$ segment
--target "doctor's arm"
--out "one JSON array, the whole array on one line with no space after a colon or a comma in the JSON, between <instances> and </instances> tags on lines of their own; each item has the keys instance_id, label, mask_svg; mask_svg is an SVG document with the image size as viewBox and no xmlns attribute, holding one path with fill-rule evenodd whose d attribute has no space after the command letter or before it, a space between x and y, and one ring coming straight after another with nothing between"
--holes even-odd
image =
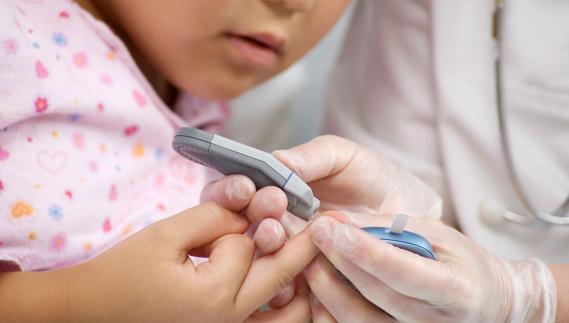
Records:
<instances>
[{"instance_id":1,"label":"doctor's arm","mask_svg":"<svg viewBox=\"0 0 569 323\"><path fill-rule=\"evenodd\" d=\"M566 322L569 318L569 265L553 265L549 267L539 260L511 261L494 256L462 234L438 221L418 218L409 219L407 230L419 233L430 241L438 259L433 261L394 247L369 235L353 225L344 217L323 217L315 221L310 227L312 239L326 257L319 257L307 269L307 280L313 293L320 302L312 302L314 322L323 322L332 317L341 322L389 322L395 320L410 322L465 322ZM391 218L385 216L376 218L372 225L389 226ZM336 271L336 268L358 289L359 293L349 286Z\"/></svg>"}]
</instances>

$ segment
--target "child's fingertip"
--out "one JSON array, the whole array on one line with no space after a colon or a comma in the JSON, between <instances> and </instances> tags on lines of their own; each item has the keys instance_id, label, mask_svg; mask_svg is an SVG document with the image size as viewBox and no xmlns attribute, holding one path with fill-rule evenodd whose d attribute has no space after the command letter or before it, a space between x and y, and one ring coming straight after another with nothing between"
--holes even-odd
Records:
<instances>
[{"instance_id":1,"label":"child's fingertip","mask_svg":"<svg viewBox=\"0 0 569 323\"><path fill-rule=\"evenodd\" d=\"M325 217L320 217L314 221L310 227L310 235L314 243L319 247L323 245L326 241L331 239L333 231L334 231L332 219Z\"/></svg>"}]
</instances>

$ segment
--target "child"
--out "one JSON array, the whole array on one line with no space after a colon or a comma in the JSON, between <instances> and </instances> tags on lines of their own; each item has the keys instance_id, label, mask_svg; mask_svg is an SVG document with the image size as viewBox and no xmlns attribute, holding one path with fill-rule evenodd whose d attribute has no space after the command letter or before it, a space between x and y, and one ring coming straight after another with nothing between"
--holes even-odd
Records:
<instances>
[{"instance_id":1,"label":"child","mask_svg":"<svg viewBox=\"0 0 569 323\"><path fill-rule=\"evenodd\" d=\"M0 263L3 271L24 271L0 275L1 317L19 321L72 320L116 321L243 320L278 290L280 274L295 276L311 259L309 239L301 236L294 241L308 245L295 251L291 242L270 260L262 258L250 265L251 246L240 234L248 226L231 213L208 203L153 225L116 246L124 238L157 221L197 204L206 179L204 169L177 156L169 147L175 129L184 124L217 131L229 114L225 104L209 100L227 100L285 69L310 49L335 22L349 1L295 0L179 0L166 3L152 0L130 1L113 0L87 2L25 0L0 2L0 230ZM193 267L184 256L192 249L196 255L210 255L209 267ZM228 195L226 208L239 213L253 197L247 195L237 207ZM216 253L233 255L235 259L214 261ZM26 272L64 268L68 269L37 273ZM267 266L281 270L271 274ZM186 271L197 275L188 279Z\"/></svg>"}]
</instances>

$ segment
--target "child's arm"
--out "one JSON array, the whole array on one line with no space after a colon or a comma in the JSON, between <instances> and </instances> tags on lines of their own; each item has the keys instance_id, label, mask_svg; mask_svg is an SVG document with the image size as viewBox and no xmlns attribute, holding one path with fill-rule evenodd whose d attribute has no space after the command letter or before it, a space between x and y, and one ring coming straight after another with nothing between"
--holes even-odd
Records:
<instances>
[{"instance_id":1,"label":"child's arm","mask_svg":"<svg viewBox=\"0 0 569 323\"><path fill-rule=\"evenodd\" d=\"M47 272L12 272L0 274L0 311L1 321L10 322L66 322L77 321L77 317L73 316L74 312L70 307L69 295L70 281L76 279L78 268L69 268L69 269ZM82 288L78 286L74 288Z\"/></svg>"}]
</instances>

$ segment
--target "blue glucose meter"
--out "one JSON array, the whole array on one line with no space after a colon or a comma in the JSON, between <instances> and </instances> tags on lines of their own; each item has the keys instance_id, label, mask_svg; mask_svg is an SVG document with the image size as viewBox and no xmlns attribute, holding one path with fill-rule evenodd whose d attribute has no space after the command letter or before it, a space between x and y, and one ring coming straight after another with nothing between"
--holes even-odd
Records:
<instances>
[{"instance_id":1,"label":"blue glucose meter","mask_svg":"<svg viewBox=\"0 0 569 323\"><path fill-rule=\"evenodd\" d=\"M364 227L362 230L394 246L411 252L429 259L436 260L432 247L426 239L415 233L407 231L403 231L400 233L392 232L390 228L382 227Z\"/></svg>"}]
</instances>

